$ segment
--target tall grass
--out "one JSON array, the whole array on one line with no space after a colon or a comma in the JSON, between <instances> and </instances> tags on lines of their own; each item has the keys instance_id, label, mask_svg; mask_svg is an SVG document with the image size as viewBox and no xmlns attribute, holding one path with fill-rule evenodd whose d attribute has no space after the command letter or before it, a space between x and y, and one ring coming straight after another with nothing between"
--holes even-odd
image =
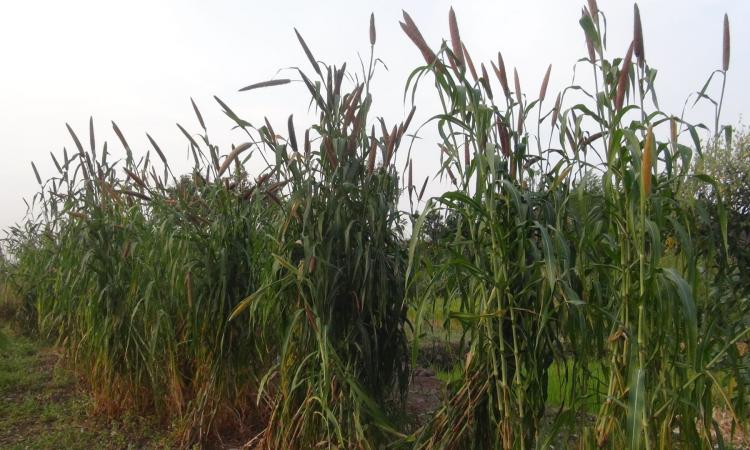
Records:
<instances>
[{"instance_id":1,"label":"tall grass","mask_svg":"<svg viewBox=\"0 0 750 450\"><path fill-rule=\"evenodd\" d=\"M413 73L411 78L424 80L424 72L433 72L438 93L444 109L435 119L441 136L442 170L453 181L455 189L435 199L435 204L459 218L455 235L446 240L443 251L451 256L436 268L431 288L425 292L423 301L430 302L437 288L445 293L445 304L458 303L461 307L450 315L462 323L469 342L461 381L446 404L419 435L417 448L528 448L538 441L547 398L547 369L563 347L560 322L568 309L583 303L571 287L572 265L568 243L563 233L566 184L561 182L570 171L569 165L560 164L544 174L549 152L534 151L528 132L540 119L550 71L546 74L538 98L530 102L522 93L518 74L514 71L514 91L509 90L502 56L494 67L501 89L496 104L488 72L482 63L480 77L464 44L460 40L456 16L452 10L449 19L452 47L442 46L438 58ZM404 31L414 40L416 25L405 15ZM540 110L536 119L530 113L535 106Z\"/></svg>"},{"instance_id":2,"label":"tall grass","mask_svg":"<svg viewBox=\"0 0 750 450\"><path fill-rule=\"evenodd\" d=\"M646 59L640 12L635 6L633 41L622 58L606 59L604 15L592 0L581 19L590 55L581 62L593 67L594 87L573 86L563 91L552 109L544 104L550 74L547 70L538 97L524 96L516 70L512 91L501 55L493 66L500 88L495 96L484 63L479 73L460 38L455 13L449 12L450 46L445 42L434 54L407 14L401 26L423 55L426 65L412 73L407 91L432 72L443 112L433 117L441 137L442 169L456 188L435 199L435 205L461 217L455 237L444 243L445 263L437 267L421 302L430 302L435 291L447 289L449 301L460 300L461 308L452 315L470 335L462 381L456 384L447 403L418 435L421 448L528 448L549 443L560 425L583 429L582 445L617 448L671 448L677 446L709 447L720 439L712 415L714 406L727 409L744 408L744 396L735 396L721 380L726 370L739 374L744 364L733 345L748 332L742 321L730 326L721 318L746 309L746 299L735 295L716 296L727 262L720 252L695 244L697 203L680 192L689 180L692 154L701 150L696 126L659 111L654 86L655 72ZM570 412L580 411L581 404L564 405L547 431L539 429L546 402L546 370L554 358L573 361L570 379L585 377L592 360L601 366L606 389L592 430L571 421ZM559 145L544 148L540 127L549 126ZM726 223L719 213L719 238L712 247L726 249ZM565 108L565 98L576 91L583 92L584 101ZM693 149L680 142L682 132L693 138ZM671 125L672 132L662 141L660 130ZM588 395L585 381L577 397ZM704 183L716 183L705 175L697 177Z\"/></svg>"},{"instance_id":3,"label":"tall grass","mask_svg":"<svg viewBox=\"0 0 750 450\"><path fill-rule=\"evenodd\" d=\"M165 169L159 176L147 155L136 163L120 130L113 124L127 151L126 161L110 162L106 144L97 149L91 124L91 146L86 150L69 126L76 152L54 160L60 174L42 184L42 190L33 200L42 206L40 216L22 228L13 228L8 243L16 261L12 268L12 279L34 313L39 331L60 341L78 367L88 375L99 408L112 413L127 407L155 411L173 422L185 443L204 438L221 427L241 428L255 413L253 392L265 357L254 352L256 331L245 324L230 323L227 318L240 299L257 290L263 271L271 267L267 259L269 215L275 204L264 197L267 185L253 185L241 169L220 180L216 163L206 163L201 149L191 137L196 166L193 177L165 180L171 172L157 144L152 141ZM218 160L217 151L203 135L205 145Z\"/></svg>"},{"instance_id":4,"label":"tall grass","mask_svg":"<svg viewBox=\"0 0 750 450\"><path fill-rule=\"evenodd\" d=\"M576 110L602 126L603 154L601 207L583 207L590 212L575 229L582 233L578 241L589 247L579 248L587 271L601 273L595 278L604 282L589 301L601 307L604 314L598 321L610 332L603 366L608 378L607 396L599 412L594 432L597 445L636 448L668 448L687 445L710 446L714 444L712 412L715 405L733 411L736 405L720 381L722 370L718 366L720 360L733 366L739 362L733 352L733 345L747 330L735 326L717 327L715 321L735 308L744 310L745 302L740 297L720 302L711 291L713 277L720 277L726 264L721 252L701 253L693 241L697 233L695 199L686 200L681 193L691 175L689 169L694 152L700 152L700 142L694 139L694 149L688 148L679 141L681 133L696 137L696 126L659 111L653 82L656 74L645 59L639 12L636 6L633 43L623 59L606 60L605 44L601 37L605 32L604 21L584 13L581 24L598 53L593 65L598 86L592 107L574 106L567 118ZM725 218L719 215L722 237L714 242L714 247L727 248ZM630 60L633 49L638 61ZM703 182L712 183L711 179L703 177Z\"/></svg>"},{"instance_id":5,"label":"tall grass","mask_svg":"<svg viewBox=\"0 0 750 450\"><path fill-rule=\"evenodd\" d=\"M2 281L14 300L13 313L62 346L89 381L99 409L114 414L126 408L154 412L173 425L183 447L229 433L247 436L249 448L353 448L486 449L545 448L573 439L580 448L713 448L724 444L713 411L727 411L737 428L746 425L748 300L736 282L720 188L711 177L690 171L701 152L700 132L709 128L659 110L640 9L634 8L632 41L610 54L605 43L607 17L589 0L580 20L587 52L575 69L592 70L589 85L574 84L554 94L548 90L558 69L547 68L539 88L527 86L502 58L475 66L453 10L448 13L449 40L434 49L405 12L401 26L425 62L407 78L406 95L432 82L442 109L427 122L437 128L441 177L452 184L446 192L421 204L426 188L413 185L412 159L398 167L396 155L408 139L414 110L395 126L373 116L376 26L370 16L370 59L358 74L319 61L299 32L296 36L312 70L294 69L294 77L250 84L242 92L294 84L305 87L318 121L300 130L291 115L282 126L249 123L217 97L220 106L246 140L222 153L211 141L196 103L197 134L177 125L187 139L195 168L178 179L157 143L147 135L154 150L137 159L121 129L112 126L126 157L113 161L105 143L98 145L91 122L86 146L69 126L74 151L52 156L58 174L44 182L33 165L40 186L27 221L11 229L5 241ZM446 401L416 431L403 415L411 375L429 310L437 310L451 332L431 339L458 339L460 357L448 383ZM697 96L717 106L712 140L729 129L718 126L729 62L729 24L725 17L722 63ZM253 154L267 161L255 179L244 166ZM693 194L698 183L717 196L710 208ZM402 195L422 210L411 216L397 208ZM712 99L713 76L723 83L718 98ZM435 226L442 216L451 223L439 230Z\"/></svg>"},{"instance_id":6,"label":"tall grass","mask_svg":"<svg viewBox=\"0 0 750 450\"><path fill-rule=\"evenodd\" d=\"M383 406L398 403L405 393L408 376L404 271L407 257L403 236L403 221L397 205L401 189L395 167L396 153L412 116L389 130L381 118L377 135L374 125L368 130L372 99L368 89L374 73L373 61L350 91L346 91L346 68L319 64L299 34L300 41L319 80L313 83L303 71L298 71L320 116L320 121L304 132L304 142L298 143L292 117L288 121L288 137L282 142L273 134L265 134L264 141L276 154L275 168L288 193L274 239L272 272L258 291L241 303L235 315L248 308L251 323L258 323L273 338L268 348L279 356L277 361L265 376L261 391L272 412L265 431L255 439L261 448L311 448L321 445L340 448L376 448L397 434ZM374 46L375 30L371 20L370 37Z\"/></svg>"}]
</instances>

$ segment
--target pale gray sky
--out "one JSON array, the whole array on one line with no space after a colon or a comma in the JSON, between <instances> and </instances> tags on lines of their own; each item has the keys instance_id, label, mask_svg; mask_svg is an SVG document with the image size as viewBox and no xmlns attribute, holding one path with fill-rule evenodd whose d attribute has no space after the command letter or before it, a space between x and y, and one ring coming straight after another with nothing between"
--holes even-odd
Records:
<instances>
[{"instance_id":1,"label":"pale gray sky","mask_svg":"<svg viewBox=\"0 0 750 450\"><path fill-rule=\"evenodd\" d=\"M123 151L109 124L116 120L136 152L150 149L144 133L149 132L159 143L174 167L187 170L186 143L174 122L198 131L188 97L194 98L204 114L213 140L226 146L240 140L211 96L218 95L243 117L257 124L265 115L282 130L289 113L295 113L297 126L302 128L308 100L303 86L297 84L238 94L237 88L274 77L279 69L297 65L310 69L292 30L297 27L318 59L331 63L347 61L350 68L358 67L357 52L368 55L368 14L375 12L378 38L376 52L389 66L375 77L375 111L393 122L402 119L411 107L402 103L402 92L407 75L422 59L398 25L402 9L408 10L433 48L448 36L447 15L451 3L457 14L462 36L475 62L492 60L500 49L509 68L517 66L523 86L536 93L548 63L553 64L550 93L570 83L574 62L585 54L583 35L578 23L583 0L492 1L468 0L361 1L341 0L260 2L247 0L131 0L125 3L106 0L52 0L18 1L0 1L0 143L3 157L0 166L0 228L21 220L26 209L22 197L30 198L38 188L29 162L34 159L44 179L56 173L48 154L73 145L64 125L68 122L85 137L89 116L94 116L98 142L109 141L110 152L120 156ZM723 120L735 124L750 107L750 91L745 84L750 80L750 0L643 0L639 4L643 21L647 59L659 72L657 86L663 111L679 112L687 95L701 88L711 71L720 67L723 13L729 13L732 30L732 55ZM624 53L632 35L632 1L602 0L598 1L609 22L609 52ZM415 180L435 173L439 158L433 139L415 145ZM436 110L434 94L425 86L418 100L416 123ZM686 116L694 122L712 123L710 108L698 107Z\"/></svg>"}]
</instances>

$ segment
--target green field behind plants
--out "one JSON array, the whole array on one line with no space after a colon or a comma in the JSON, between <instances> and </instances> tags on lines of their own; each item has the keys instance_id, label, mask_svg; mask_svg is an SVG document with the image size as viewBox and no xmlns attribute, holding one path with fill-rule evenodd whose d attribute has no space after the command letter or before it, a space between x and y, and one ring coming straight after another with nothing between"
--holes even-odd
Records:
<instances>
[{"instance_id":1,"label":"green field behind plants","mask_svg":"<svg viewBox=\"0 0 750 450\"><path fill-rule=\"evenodd\" d=\"M474 63L451 8L443 43L428 43L406 11L400 26L416 50L413 70L405 81L404 100L412 103L416 93L435 96L440 106L425 124L413 123L415 109L394 124L379 117L370 87L377 69L375 18L369 18L370 54L360 69L323 63L295 29L307 63L292 75L242 87L243 92L303 85L317 118L313 123L251 123L219 97L216 103L243 135L243 141L223 150L209 137L199 105L193 103L195 124L180 124L194 169L176 174L155 139L149 152L137 153L115 122L116 142L101 142L92 123L84 132L69 127L71 149L51 155L58 174L44 180L33 165L39 188L27 219L9 230L3 244L0 315L14 330L4 331L3 370L2 445L81 447L98 440L112 446L222 447L230 443L261 449L454 449L609 448L614 449L731 448L742 443L748 415L748 316L747 239L747 178L727 190L720 160L739 167L747 156L747 133L720 122L730 64L729 18L724 16L724 36L706 36L724 44L716 70L707 62L707 80L696 100L715 105L715 123L705 125L659 108L655 69L649 65L638 6L634 5L632 42L607 47L605 13L589 0L578 23L586 49L575 69L592 73L589 83L549 92L550 65L540 86L527 86L502 59ZM428 199L423 182L412 179L418 130L430 128L438 138L431 157L442 161L436 177L450 186L444 193ZM253 155L266 161L259 174L245 166Z\"/></svg>"}]
</instances>

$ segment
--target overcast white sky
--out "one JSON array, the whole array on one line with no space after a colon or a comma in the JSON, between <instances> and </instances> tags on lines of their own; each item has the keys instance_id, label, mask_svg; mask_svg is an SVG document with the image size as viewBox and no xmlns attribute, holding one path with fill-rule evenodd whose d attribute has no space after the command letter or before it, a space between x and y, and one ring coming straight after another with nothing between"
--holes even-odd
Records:
<instances>
[{"instance_id":1,"label":"overcast white sky","mask_svg":"<svg viewBox=\"0 0 750 450\"><path fill-rule=\"evenodd\" d=\"M376 75L374 111L392 122L402 119L411 107L401 101L405 79L422 58L398 26L402 8L410 13L434 49L448 36L447 15L451 3L456 11L463 38L475 61L489 61L501 50L509 70L517 66L523 86L536 93L548 63L553 65L550 93L569 83L575 61L586 53L578 21L583 0L472 1L421 0L403 1L304 1L278 0L271 2L243 0L131 0L123 3L107 0L0 0L0 229L21 220L26 210L22 198L30 198L38 187L29 162L34 159L44 178L56 174L48 154L73 145L64 125L68 122L85 137L89 116L94 116L98 142L108 140L111 153L123 154L109 123L116 120L134 150L143 153L150 148L144 132L152 134L175 167L188 170L185 140L175 125L176 121L196 132L198 128L189 100L192 95L204 114L213 140L226 146L242 138L230 131L231 125L211 96L218 95L245 119L257 124L265 115L283 131L288 114L295 113L297 126L302 128L308 100L303 86L297 84L238 94L239 87L274 77L279 69L297 65L310 69L292 29L297 26L318 59L333 63L347 61L350 67L358 67L357 52L368 55L368 14L375 12L378 38L376 52L390 67ZM729 13L732 30L732 56L723 121L736 124L750 108L750 26L750 0L644 0L639 3L643 22L647 60L659 70L657 86L663 111L679 112L687 95L699 89L713 69L720 68L723 13ZM599 0L609 22L609 52L624 53L632 35L632 1ZM435 173L439 159L433 139L415 145L415 180ZM433 93L422 88L415 122L421 123L429 112L436 112ZM686 116L693 121L711 123L711 110L699 107Z\"/></svg>"}]
</instances>

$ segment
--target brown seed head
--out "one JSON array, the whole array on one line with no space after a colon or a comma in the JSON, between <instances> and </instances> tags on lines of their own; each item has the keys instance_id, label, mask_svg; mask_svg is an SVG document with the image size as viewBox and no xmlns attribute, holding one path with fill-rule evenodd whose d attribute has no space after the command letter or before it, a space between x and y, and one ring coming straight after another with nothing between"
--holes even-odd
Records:
<instances>
[{"instance_id":1,"label":"brown seed head","mask_svg":"<svg viewBox=\"0 0 750 450\"><path fill-rule=\"evenodd\" d=\"M548 85L552 67L550 63L547 70L541 86L539 97L540 102L544 100L546 93Z\"/></svg>"},{"instance_id":2,"label":"brown seed head","mask_svg":"<svg viewBox=\"0 0 750 450\"><path fill-rule=\"evenodd\" d=\"M462 44L458 27L455 12L451 6L449 13L449 23L451 39L451 45L453 53L457 59L460 67L464 65L464 57L462 49Z\"/></svg>"},{"instance_id":3,"label":"brown seed head","mask_svg":"<svg viewBox=\"0 0 750 450\"><path fill-rule=\"evenodd\" d=\"M410 196L413 188L413 160L410 159L409 162L408 185Z\"/></svg>"},{"instance_id":4,"label":"brown seed head","mask_svg":"<svg viewBox=\"0 0 750 450\"><path fill-rule=\"evenodd\" d=\"M447 172L451 180L452 184L457 186L457 182L456 178L449 167L447 167Z\"/></svg>"},{"instance_id":5,"label":"brown seed head","mask_svg":"<svg viewBox=\"0 0 750 450\"><path fill-rule=\"evenodd\" d=\"M589 59L592 63L596 61L596 54L594 44L592 40L586 32L585 35L586 43ZM583 7L582 16L590 15L586 8Z\"/></svg>"},{"instance_id":6,"label":"brown seed head","mask_svg":"<svg viewBox=\"0 0 750 450\"><path fill-rule=\"evenodd\" d=\"M479 77L478 76L473 62L468 51L463 43L461 44L465 60L469 67L469 69L473 78L474 82L477 82Z\"/></svg>"},{"instance_id":7,"label":"brown seed head","mask_svg":"<svg viewBox=\"0 0 750 450\"><path fill-rule=\"evenodd\" d=\"M191 103L195 113L202 128L205 130L206 128L203 118L196 104L192 98L190 99Z\"/></svg>"},{"instance_id":8,"label":"brown seed head","mask_svg":"<svg viewBox=\"0 0 750 450\"><path fill-rule=\"evenodd\" d=\"M493 68L495 69L496 75L503 89L504 93L506 97L510 97L509 85L508 84L507 75L504 63L502 56L500 52L498 52L498 64L496 68L493 62Z\"/></svg>"},{"instance_id":9,"label":"brown seed head","mask_svg":"<svg viewBox=\"0 0 750 450\"><path fill-rule=\"evenodd\" d=\"M373 47L374 46L376 42L376 33L375 22L374 13L371 13L370 19L369 34L370 43Z\"/></svg>"},{"instance_id":10,"label":"brown seed head","mask_svg":"<svg viewBox=\"0 0 750 450\"><path fill-rule=\"evenodd\" d=\"M490 84L488 74L485 66L483 62L481 65L482 74L482 78L480 80L490 100L494 99L493 98L493 95Z\"/></svg>"},{"instance_id":11,"label":"brown seed head","mask_svg":"<svg viewBox=\"0 0 750 450\"><path fill-rule=\"evenodd\" d=\"M430 49L415 23L409 15L409 14L403 11L404 22L399 22L406 35L408 36L421 52L427 64L432 64L437 60L435 53Z\"/></svg>"},{"instance_id":12,"label":"brown seed head","mask_svg":"<svg viewBox=\"0 0 750 450\"><path fill-rule=\"evenodd\" d=\"M128 176L130 178L139 186L144 189L148 189L145 183L142 178L132 171L126 168L124 170Z\"/></svg>"},{"instance_id":13,"label":"brown seed head","mask_svg":"<svg viewBox=\"0 0 750 450\"><path fill-rule=\"evenodd\" d=\"M326 136L323 140L323 144L324 148L328 161L334 170L338 167L338 161L334 147L330 137Z\"/></svg>"},{"instance_id":14,"label":"brown seed head","mask_svg":"<svg viewBox=\"0 0 750 450\"><path fill-rule=\"evenodd\" d=\"M322 73L319 65L306 43L295 27L294 31L309 61L317 73L322 76Z\"/></svg>"},{"instance_id":15,"label":"brown seed head","mask_svg":"<svg viewBox=\"0 0 750 450\"><path fill-rule=\"evenodd\" d=\"M276 142L276 134L267 117L264 117L264 119L266 127L266 133L269 140L275 144Z\"/></svg>"},{"instance_id":16,"label":"brown seed head","mask_svg":"<svg viewBox=\"0 0 750 450\"><path fill-rule=\"evenodd\" d=\"M227 157L220 167L217 174L217 178L221 176L225 172L229 166L241 153L250 148L252 144L248 142L241 144L234 148L230 154Z\"/></svg>"},{"instance_id":17,"label":"brown seed head","mask_svg":"<svg viewBox=\"0 0 750 450\"><path fill-rule=\"evenodd\" d=\"M639 67L643 67L645 60L645 53L643 36L641 20L639 8L636 2L634 5L634 50L637 60Z\"/></svg>"},{"instance_id":18,"label":"brown seed head","mask_svg":"<svg viewBox=\"0 0 750 450\"><path fill-rule=\"evenodd\" d=\"M561 93L559 93L556 99L552 114L551 121L553 127L556 125L560 110L561 104Z\"/></svg>"},{"instance_id":19,"label":"brown seed head","mask_svg":"<svg viewBox=\"0 0 750 450\"><path fill-rule=\"evenodd\" d=\"M498 126L500 138L501 148L503 154L506 158L510 156L511 152L511 148L510 137L507 127L503 124L498 121Z\"/></svg>"},{"instance_id":20,"label":"brown seed head","mask_svg":"<svg viewBox=\"0 0 750 450\"><path fill-rule=\"evenodd\" d=\"M730 36L729 21L728 16L726 13L724 17L723 36L723 52L722 67L725 72L728 70L730 61Z\"/></svg>"},{"instance_id":21,"label":"brown seed head","mask_svg":"<svg viewBox=\"0 0 750 450\"><path fill-rule=\"evenodd\" d=\"M634 44L632 41L631 43L624 59L623 59L617 86L615 105L616 112L618 112L622 109L626 90L628 85L630 68L632 60L632 56L634 49Z\"/></svg>"},{"instance_id":22,"label":"brown seed head","mask_svg":"<svg viewBox=\"0 0 750 450\"><path fill-rule=\"evenodd\" d=\"M429 175L428 177L426 177L418 196L418 201L421 201L427 185L429 179Z\"/></svg>"},{"instance_id":23,"label":"brown seed head","mask_svg":"<svg viewBox=\"0 0 750 450\"><path fill-rule=\"evenodd\" d=\"M591 16L595 23L598 24L599 22L599 13L598 6L596 0L586 0L588 1L588 5Z\"/></svg>"},{"instance_id":24,"label":"brown seed head","mask_svg":"<svg viewBox=\"0 0 750 450\"><path fill-rule=\"evenodd\" d=\"M132 152L131 151L128 144L123 135L121 131L114 121L112 121L112 127L121 143L128 153Z\"/></svg>"},{"instance_id":25,"label":"brown seed head","mask_svg":"<svg viewBox=\"0 0 750 450\"><path fill-rule=\"evenodd\" d=\"M275 80L271 80L252 84L242 88L238 91L242 92L260 88L267 87L282 85L290 83L291 80L287 79L277 79ZM205 128L202 122L202 118L198 115L202 127ZM197 107L196 110L197 113Z\"/></svg>"},{"instance_id":26,"label":"brown seed head","mask_svg":"<svg viewBox=\"0 0 750 450\"><path fill-rule=\"evenodd\" d=\"M384 163L384 167L390 167L392 157L395 150L397 127L398 126L394 125L389 137Z\"/></svg>"},{"instance_id":27,"label":"brown seed head","mask_svg":"<svg viewBox=\"0 0 750 450\"><path fill-rule=\"evenodd\" d=\"M297 142L296 135L293 122L293 115L290 115L288 119L288 130L289 138L288 140L292 148L295 152L298 152L298 147Z\"/></svg>"}]
</instances>

